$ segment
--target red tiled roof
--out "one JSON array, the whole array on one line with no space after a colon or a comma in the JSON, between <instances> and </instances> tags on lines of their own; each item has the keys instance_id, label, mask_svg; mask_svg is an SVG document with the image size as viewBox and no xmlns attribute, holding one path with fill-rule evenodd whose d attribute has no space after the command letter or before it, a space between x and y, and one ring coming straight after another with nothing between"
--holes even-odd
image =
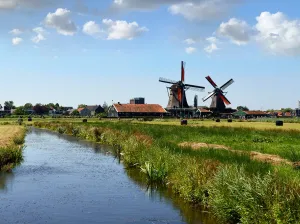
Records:
<instances>
[{"instance_id":1,"label":"red tiled roof","mask_svg":"<svg viewBox=\"0 0 300 224\"><path fill-rule=\"evenodd\" d=\"M161 106L157 104L114 104L115 109L116 107L117 112L133 113L166 113L166 110Z\"/></svg>"},{"instance_id":2,"label":"red tiled roof","mask_svg":"<svg viewBox=\"0 0 300 224\"><path fill-rule=\"evenodd\" d=\"M285 116L292 116L291 112L287 112L286 111Z\"/></svg>"},{"instance_id":3,"label":"red tiled roof","mask_svg":"<svg viewBox=\"0 0 300 224\"><path fill-rule=\"evenodd\" d=\"M243 111L248 115L266 115L267 113L263 111Z\"/></svg>"},{"instance_id":4,"label":"red tiled roof","mask_svg":"<svg viewBox=\"0 0 300 224\"><path fill-rule=\"evenodd\" d=\"M212 112L204 108L199 108L199 111L202 113L210 113Z\"/></svg>"}]
</instances>

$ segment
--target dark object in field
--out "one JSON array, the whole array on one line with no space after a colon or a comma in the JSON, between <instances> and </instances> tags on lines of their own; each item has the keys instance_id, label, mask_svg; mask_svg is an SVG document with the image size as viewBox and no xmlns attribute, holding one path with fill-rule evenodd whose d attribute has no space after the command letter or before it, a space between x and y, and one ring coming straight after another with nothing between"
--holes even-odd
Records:
<instances>
[{"instance_id":1,"label":"dark object in field","mask_svg":"<svg viewBox=\"0 0 300 224\"><path fill-rule=\"evenodd\" d=\"M32 118L30 117L28 117L28 121L32 121Z\"/></svg>"},{"instance_id":2,"label":"dark object in field","mask_svg":"<svg viewBox=\"0 0 300 224\"><path fill-rule=\"evenodd\" d=\"M220 119L216 119L216 122L220 122Z\"/></svg>"},{"instance_id":3,"label":"dark object in field","mask_svg":"<svg viewBox=\"0 0 300 224\"><path fill-rule=\"evenodd\" d=\"M181 125L187 125L187 120L181 120Z\"/></svg>"},{"instance_id":4,"label":"dark object in field","mask_svg":"<svg viewBox=\"0 0 300 224\"><path fill-rule=\"evenodd\" d=\"M276 126L283 126L283 121L276 121Z\"/></svg>"},{"instance_id":5,"label":"dark object in field","mask_svg":"<svg viewBox=\"0 0 300 224\"><path fill-rule=\"evenodd\" d=\"M231 123L232 121L232 119L228 119L228 122Z\"/></svg>"},{"instance_id":6,"label":"dark object in field","mask_svg":"<svg viewBox=\"0 0 300 224\"><path fill-rule=\"evenodd\" d=\"M83 119L83 122L86 123L87 121L87 119Z\"/></svg>"},{"instance_id":7,"label":"dark object in field","mask_svg":"<svg viewBox=\"0 0 300 224\"><path fill-rule=\"evenodd\" d=\"M99 120L102 120L101 116L100 118L99 116Z\"/></svg>"}]
</instances>

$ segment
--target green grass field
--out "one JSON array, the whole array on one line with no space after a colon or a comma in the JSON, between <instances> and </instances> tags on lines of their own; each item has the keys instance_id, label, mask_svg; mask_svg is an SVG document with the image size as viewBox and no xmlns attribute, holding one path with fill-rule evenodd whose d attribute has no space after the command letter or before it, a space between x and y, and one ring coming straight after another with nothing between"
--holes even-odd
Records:
<instances>
[{"instance_id":1,"label":"green grass field","mask_svg":"<svg viewBox=\"0 0 300 224\"><path fill-rule=\"evenodd\" d=\"M227 127L250 128L265 130L263 129L287 130L296 130L300 131L300 119L296 118L292 119L288 119L284 118L285 119L259 119L255 120L241 121L237 119L232 122L233 123L228 123L226 119L221 119L220 124L210 119L201 120L199 119L188 119L188 126L221 127ZM173 125L180 126L180 119L155 119L152 121L140 121L136 119L121 119L121 121L129 121L135 123L157 124L162 125ZM35 122L50 122L54 121L67 122L82 122L82 118L56 118L46 117L45 119L39 118L33 118L33 122L28 122L27 118L23 118L25 124L29 124ZM116 119L102 119L101 121L97 118L87 118L89 123L96 123L109 121L112 122L120 122ZM18 118L0 118L0 125L9 123L13 124L17 123ZM283 120L285 124L281 127L277 127L275 124L276 120Z\"/></svg>"}]
</instances>

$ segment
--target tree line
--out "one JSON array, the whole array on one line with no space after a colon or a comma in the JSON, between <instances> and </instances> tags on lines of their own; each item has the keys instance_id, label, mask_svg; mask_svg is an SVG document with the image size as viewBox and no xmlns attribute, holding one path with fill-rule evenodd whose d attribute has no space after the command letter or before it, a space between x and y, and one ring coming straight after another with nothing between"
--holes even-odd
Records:
<instances>
[{"instance_id":1,"label":"tree line","mask_svg":"<svg viewBox=\"0 0 300 224\"><path fill-rule=\"evenodd\" d=\"M44 114L48 114L50 110L63 111L66 109L62 106L57 103L51 103L45 104L37 103L34 105L31 103L27 103L21 106L16 107L13 101L5 101L3 105L3 107L1 103L0 106L0 110L4 108L4 111L9 111L14 110L13 114L16 115L27 115L32 114L32 113L41 115ZM105 112L107 112L108 108L106 101L102 106ZM84 108L88 105L84 104L79 104L77 108L77 109L82 108ZM79 115L79 112L75 109L72 114L73 115Z\"/></svg>"}]
</instances>

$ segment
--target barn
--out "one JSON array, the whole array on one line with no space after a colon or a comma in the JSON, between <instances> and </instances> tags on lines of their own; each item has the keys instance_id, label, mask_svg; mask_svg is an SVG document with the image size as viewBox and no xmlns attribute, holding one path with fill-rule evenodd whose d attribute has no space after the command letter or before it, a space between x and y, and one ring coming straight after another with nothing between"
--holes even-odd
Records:
<instances>
[{"instance_id":1,"label":"barn","mask_svg":"<svg viewBox=\"0 0 300 224\"><path fill-rule=\"evenodd\" d=\"M108 110L108 117L113 118L120 118L125 117L129 118L136 117L161 117L165 115L167 113L165 109L161 106L157 104L123 104L119 103L117 104L113 104Z\"/></svg>"}]
</instances>

